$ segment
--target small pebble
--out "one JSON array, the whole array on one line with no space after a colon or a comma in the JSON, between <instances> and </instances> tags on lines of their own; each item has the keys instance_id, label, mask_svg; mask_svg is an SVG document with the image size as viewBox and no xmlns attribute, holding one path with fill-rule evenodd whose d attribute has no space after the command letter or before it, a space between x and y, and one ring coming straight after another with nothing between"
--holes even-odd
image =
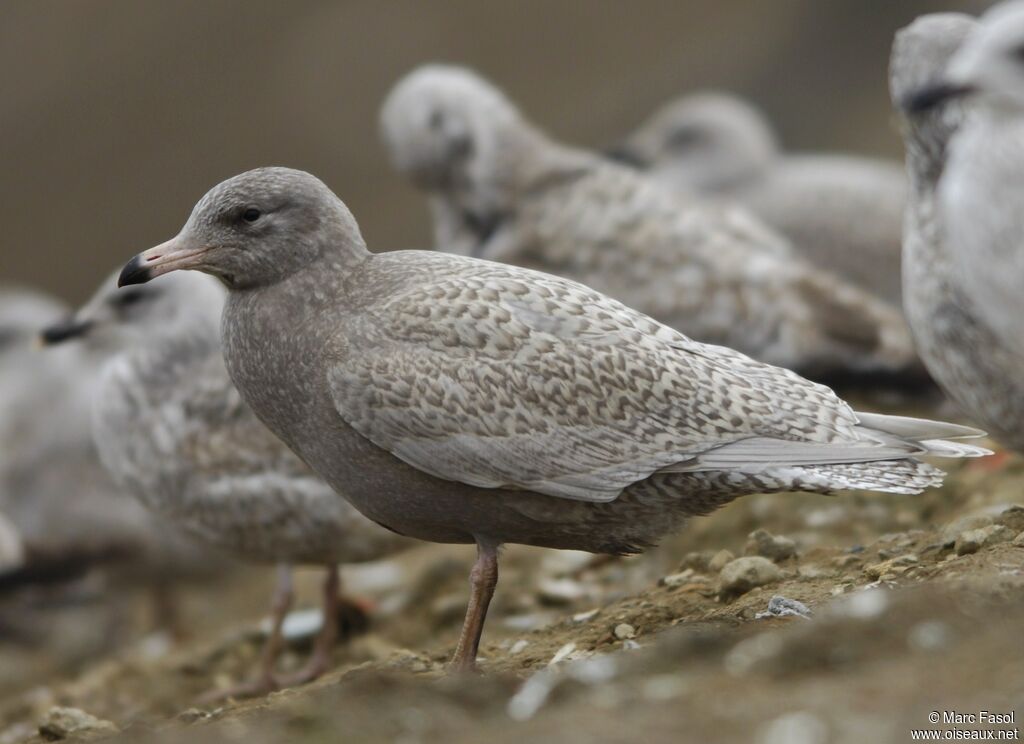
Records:
<instances>
[{"instance_id":1,"label":"small pebble","mask_svg":"<svg viewBox=\"0 0 1024 744\"><path fill-rule=\"evenodd\" d=\"M579 623L587 622L595 617L600 612L600 608L595 608L590 610L577 613L572 617L573 621Z\"/></svg>"},{"instance_id":2,"label":"small pebble","mask_svg":"<svg viewBox=\"0 0 1024 744\"><path fill-rule=\"evenodd\" d=\"M202 720L210 718L211 714L207 711L197 708L190 708L181 712L176 716L177 720L183 723L190 724Z\"/></svg>"},{"instance_id":3,"label":"small pebble","mask_svg":"<svg viewBox=\"0 0 1024 744\"><path fill-rule=\"evenodd\" d=\"M620 640L625 640L635 638L637 631L633 625L626 623L622 623L615 626L613 633L615 637Z\"/></svg>"},{"instance_id":4,"label":"small pebble","mask_svg":"<svg viewBox=\"0 0 1024 744\"><path fill-rule=\"evenodd\" d=\"M954 545L960 534L966 531L982 528L992 525L994 520L991 516L983 515L972 515L957 519L944 526L941 532L941 539L944 546L951 547Z\"/></svg>"},{"instance_id":5,"label":"small pebble","mask_svg":"<svg viewBox=\"0 0 1024 744\"><path fill-rule=\"evenodd\" d=\"M708 571L714 573L718 573L729 563L735 559L734 553L726 549L722 549L715 553L709 560L707 564Z\"/></svg>"},{"instance_id":6,"label":"small pebble","mask_svg":"<svg viewBox=\"0 0 1024 744\"><path fill-rule=\"evenodd\" d=\"M693 569L686 569L680 572L662 577L658 583L664 586L672 588L684 585L693 582L696 575Z\"/></svg>"},{"instance_id":7,"label":"small pebble","mask_svg":"<svg viewBox=\"0 0 1024 744\"><path fill-rule=\"evenodd\" d=\"M282 625L282 633L286 641L293 642L311 639L319 632L323 621L321 608L309 608L291 612L286 616ZM460 598L460 605L464 603L464 599ZM269 620L266 627L269 633Z\"/></svg>"},{"instance_id":8,"label":"small pebble","mask_svg":"<svg viewBox=\"0 0 1024 744\"><path fill-rule=\"evenodd\" d=\"M554 665L563 661L567 658L576 650L576 646L575 642L569 642L560 647L549 662L549 665Z\"/></svg>"},{"instance_id":9,"label":"small pebble","mask_svg":"<svg viewBox=\"0 0 1024 744\"><path fill-rule=\"evenodd\" d=\"M119 729L114 723L96 717L77 708L54 706L44 715L39 726L39 734L44 738L51 741L61 740L73 736L79 739L91 739L112 735L118 733Z\"/></svg>"},{"instance_id":10,"label":"small pebble","mask_svg":"<svg viewBox=\"0 0 1024 744\"><path fill-rule=\"evenodd\" d=\"M712 557L711 553L706 550L701 552L690 552L685 555L680 565L680 571L691 569L703 572L709 570L709 563Z\"/></svg>"},{"instance_id":11,"label":"small pebble","mask_svg":"<svg viewBox=\"0 0 1024 744\"><path fill-rule=\"evenodd\" d=\"M919 563L919 558L913 554L906 554L900 556L894 557L877 564L869 565L864 568L865 575L873 579L880 579L884 577L895 577L903 573L910 567Z\"/></svg>"},{"instance_id":12,"label":"small pebble","mask_svg":"<svg viewBox=\"0 0 1024 744\"><path fill-rule=\"evenodd\" d=\"M719 594L723 599L741 595L756 587L762 586L778 580L781 575L779 568L771 561L761 556L745 556L733 560L722 569L720 576Z\"/></svg>"},{"instance_id":13,"label":"small pebble","mask_svg":"<svg viewBox=\"0 0 1024 744\"><path fill-rule=\"evenodd\" d=\"M501 619L502 625L513 630L522 631L532 630L550 621L551 615L547 613L523 613L525 614L513 615Z\"/></svg>"},{"instance_id":14,"label":"small pebble","mask_svg":"<svg viewBox=\"0 0 1024 744\"><path fill-rule=\"evenodd\" d=\"M1010 506L996 516L995 523L1006 527L1017 533L1024 531L1024 506L1014 504Z\"/></svg>"},{"instance_id":15,"label":"small pebble","mask_svg":"<svg viewBox=\"0 0 1024 744\"><path fill-rule=\"evenodd\" d=\"M544 579L539 584L538 591L541 602L548 605L559 606L567 605L586 596L586 591L580 582L569 579Z\"/></svg>"},{"instance_id":16,"label":"small pebble","mask_svg":"<svg viewBox=\"0 0 1024 744\"><path fill-rule=\"evenodd\" d=\"M803 578L810 579L817 579L832 576L835 572L815 564L808 564L799 567L797 570L798 575Z\"/></svg>"},{"instance_id":17,"label":"small pebble","mask_svg":"<svg viewBox=\"0 0 1024 744\"><path fill-rule=\"evenodd\" d=\"M522 652L530 643L525 639L519 639L510 647L509 652L512 655L516 655Z\"/></svg>"},{"instance_id":18,"label":"small pebble","mask_svg":"<svg viewBox=\"0 0 1024 744\"><path fill-rule=\"evenodd\" d=\"M957 537L954 545L954 549L957 555L964 555L974 553L983 548L1013 539L1014 535L1013 531L1003 525L991 524L985 527L966 530Z\"/></svg>"},{"instance_id":19,"label":"small pebble","mask_svg":"<svg viewBox=\"0 0 1024 744\"><path fill-rule=\"evenodd\" d=\"M761 619L777 617L798 617L809 619L812 615L812 611L802 602L784 597L780 595L775 595L769 601L767 610L756 614L754 619Z\"/></svg>"},{"instance_id":20,"label":"small pebble","mask_svg":"<svg viewBox=\"0 0 1024 744\"><path fill-rule=\"evenodd\" d=\"M848 568L857 565L861 563L861 558L857 555L847 554L838 557L833 560L833 563L840 568Z\"/></svg>"},{"instance_id":21,"label":"small pebble","mask_svg":"<svg viewBox=\"0 0 1024 744\"><path fill-rule=\"evenodd\" d=\"M796 555L796 545L794 541L784 536L775 536L763 529L757 529L749 534L743 553L748 556L762 556L778 563Z\"/></svg>"}]
</instances>

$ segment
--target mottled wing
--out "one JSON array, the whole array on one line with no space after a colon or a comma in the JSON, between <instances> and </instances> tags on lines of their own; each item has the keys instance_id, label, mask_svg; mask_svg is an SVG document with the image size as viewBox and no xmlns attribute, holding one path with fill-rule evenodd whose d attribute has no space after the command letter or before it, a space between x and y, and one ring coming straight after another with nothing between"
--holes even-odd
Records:
<instances>
[{"instance_id":1,"label":"mottled wing","mask_svg":"<svg viewBox=\"0 0 1024 744\"><path fill-rule=\"evenodd\" d=\"M338 412L360 433L413 466L439 477L484 487L520 488L573 499L605 501L614 499L623 488L661 469L691 461L702 453L750 437L824 441L854 438L855 415L826 389L733 352L692 342L682 335L583 286L548 275L451 256L415 252L378 257L382 261L418 261L426 281L392 296L360 321L361 339L329 373L329 383Z\"/></svg>"}]
</instances>

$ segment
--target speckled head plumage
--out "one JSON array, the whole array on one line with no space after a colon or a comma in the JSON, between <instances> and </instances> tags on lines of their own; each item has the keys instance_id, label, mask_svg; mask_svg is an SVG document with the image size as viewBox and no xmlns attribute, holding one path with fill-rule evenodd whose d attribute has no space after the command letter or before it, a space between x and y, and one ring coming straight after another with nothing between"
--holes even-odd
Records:
<instances>
[{"instance_id":1,"label":"speckled head plumage","mask_svg":"<svg viewBox=\"0 0 1024 744\"><path fill-rule=\"evenodd\" d=\"M230 289L241 290L270 285L314 263L317 259L329 254L340 261L367 253L355 221L348 209L322 181L306 172L280 167L252 170L229 179L211 189L197 204L179 234L170 240L138 255L123 269L119 277L119 286L139 284L176 269L198 270L216 276Z\"/></svg>"},{"instance_id":2,"label":"speckled head plumage","mask_svg":"<svg viewBox=\"0 0 1024 744\"><path fill-rule=\"evenodd\" d=\"M938 179L945 161L946 145L963 118L962 107L953 101L943 107L924 110L910 110L906 103L921 89L934 85L941 77L951 59L978 24L972 16L959 13L936 13L922 16L896 33L890 60L890 93L894 106L903 112L904 139L907 147L910 170L921 184L934 184Z\"/></svg>"},{"instance_id":3,"label":"speckled head plumage","mask_svg":"<svg viewBox=\"0 0 1024 744\"><path fill-rule=\"evenodd\" d=\"M645 168L671 170L683 184L700 191L713 191L731 187L762 172L778 156L778 145L774 132L763 114L751 104L733 95L715 91L706 91L683 96L661 107L611 153L613 157Z\"/></svg>"}]
</instances>

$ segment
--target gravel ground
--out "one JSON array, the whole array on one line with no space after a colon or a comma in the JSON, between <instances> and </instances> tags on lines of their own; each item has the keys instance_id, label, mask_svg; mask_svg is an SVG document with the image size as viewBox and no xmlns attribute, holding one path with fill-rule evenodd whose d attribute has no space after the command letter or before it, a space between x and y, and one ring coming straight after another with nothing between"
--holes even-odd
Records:
<instances>
[{"instance_id":1,"label":"gravel ground","mask_svg":"<svg viewBox=\"0 0 1024 744\"><path fill-rule=\"evenodd\" d=\"M18 607L34 628L34 643L25 645L23 632L0 631L0 744L59 740L304 742L419 741L746 741L788 743L909 741L911 729L953 727L928 723L932 711L1024 713L1024 506L1024 460L1013 456L953 464L946 487L917 497L853 494L833 498L791 494L747 498L701 520L645 556L602 561L583 554L510 547L503 556L502 576L481 651L484 676L448 677L442 673L462 619L471 548L427 545L389 562L345 570L347 590L373 609L368 631L351 630L336 651L334 670L316 683L253 700L198 708L196 696L245 677L263 638L259 620L272 578L269 571L246 569L217 584L186 589L182 624L191 637L173 643L166 634L147 632L146 599L112 585L78 589L80 597L55 614L52 598L35 596ZM309 612L294 617L294 638L281 665L298 668L309 645ZM301 596L313 606L318 573L300 575ZM964 724L960 728L1015 729L1018 723Z\"/></svg>"}]
</instances>

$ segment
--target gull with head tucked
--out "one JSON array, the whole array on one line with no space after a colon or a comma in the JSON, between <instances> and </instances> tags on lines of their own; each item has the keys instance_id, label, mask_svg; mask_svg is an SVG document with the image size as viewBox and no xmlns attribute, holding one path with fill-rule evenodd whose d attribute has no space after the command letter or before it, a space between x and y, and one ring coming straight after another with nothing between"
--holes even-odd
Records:
<instances>
[{"instance_id":1,"label":"gull with head tucked","mask_svg":"<svg viewBox=\"0 0 1024 744\"><path fill-rule=\"evenodd\" d=\"M834 272L895 304L900 302L900 252L902 219L906 189L904 176L897 163L869 157L835 153L790 153L782 151L769 121L754 105L736 96L718 90L687 94L661 107L609 154L614 158L634 165L665 184L690 194L736 200L791 240L802 256L815 265Z\"/></svg>"},{"instance_id":2,"label":"gull with head tucked","mask_svg":"<svg viewBox=\"0 0 1024 744\"><path fill-rule=\"evenodd\" d=\"M229 289L222 322L224 355L234 384L262 421L367 517L402 535L435 542L476 544L478 550L465 622L453 660L454 669L474 668L486 611L498 580L498 546L510 543L618 554L643 550L693 515L705 514L743 494L795 490L828 492L849 487L910 494L941 483L942 472L918 459L920 455L975 456L987 451L955 441L981 432L954 424L855 412L829 389L731 350L700 343L580 283L522 268L429 250L370 254L350 211L324 183L305 172L265 167L226 180L201 199L176 238L133 257L120 274L121 285L145 283L173 269L198 269L220 278Z\"/></svg>"},{"instance_id":3,"label":"gull with head tucked","mask_svg":"<svg viewBox=\"0 0 1024 744\"><path fill-rule=\"evenodd\" d=\"M530 123L500 91L468 69L430 64L413 71L394 86L382 108L382 131L395 167L431 196L436 248L558 274L589 285L701 341L726 345L765 361L823 377L871 372L900 373L917 366L906 324L895 306L800 258L786 241L741 207L690 200L632 169L555 142Z\"/></svg>"}]
</instances>

